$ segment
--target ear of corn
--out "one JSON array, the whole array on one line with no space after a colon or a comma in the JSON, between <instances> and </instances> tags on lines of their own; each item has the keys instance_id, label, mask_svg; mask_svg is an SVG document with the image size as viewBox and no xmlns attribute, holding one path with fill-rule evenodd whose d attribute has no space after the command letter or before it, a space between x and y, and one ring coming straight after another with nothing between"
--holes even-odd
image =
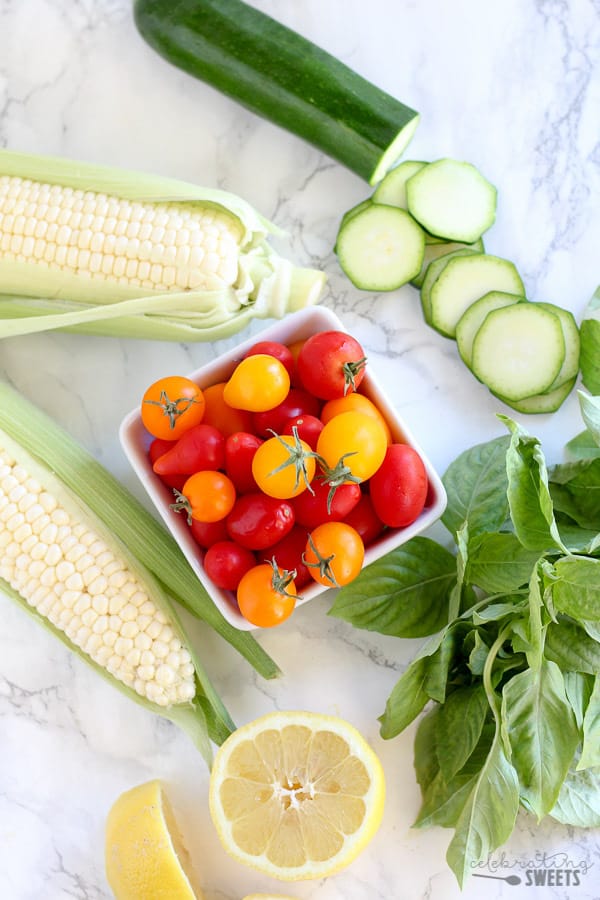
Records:
<instances>
[{"instance_id":1,"label":"ear of corn","mask_svg":"<svg viewBox=\"0 0 600 900\"><path fill-rule=\"evenodd\" d=\"M318 301L325 279L320 271L298 267L277 254L267 241L268 234L278 230L240 198L228 193L168 179L104 167L0 150L0 336L13 336L51 329L121 336L185 341L211 340L232 335L255 317L276 317Z\"/></svg>"},{"instance_id":2,"label":"ear of corn","mask_svg":"<svg viewBox=\"0 0 600 900\"><path fill-rule=\"evenodd\" d=\"M236 647L269 676L277 669L249 636L230 627L203 592L186 563L169 536L103 468L59 428L9 386L0 383L0 587L113 684L136 701L177 723L189 732L206 759L210 760L210 738L220 744L235 726L187 638L167 591L180 598L189 591L187 600ZM139 558L152 559L154 568L168 583L167 589Z\"/></svg>"}]
</instances>

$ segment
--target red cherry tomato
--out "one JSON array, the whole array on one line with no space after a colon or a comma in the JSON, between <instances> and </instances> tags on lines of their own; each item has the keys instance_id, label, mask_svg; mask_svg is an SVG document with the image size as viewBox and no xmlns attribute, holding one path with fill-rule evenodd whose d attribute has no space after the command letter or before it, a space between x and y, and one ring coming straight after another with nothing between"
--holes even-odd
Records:
<instances>
[{"instance_id":1,"label":"red cherry tomato","mask_svg":"<svg viewBox=\"0 0 600 900\"><path fill-rule=\"evenodd\" d=\"M291 500L295 515L296 522L310 530L327 521L343 521L355 505L360 501L361 491L359 484L349 482L336 487L330 499L331 486L327 483L317 478L311 484L312 492L307 490Z\"/></svg>"},{"instance_id":2,"label":"red cherry tomato","mask_svg":"<svg viewBox=\"0 0 600 900\"><path fill-rule=\"evenodd\" d=\"M176 442L157 438L151 442L148 451L148 456L152 465L163 455L169 452L175 446ZM174 488L180 492L186 479L186 475L173 475L171 476L159 476L162 482L169 487Z\"/></svg>"},{"instance_id":3,"label":"red cherry tomato","mask_svg":"<svg viewBox=\"0 0 600 900\"><path fill-rule=\"evenodd\" d=\"M284 570L279 570L268 562L255 566L242 577L236 594L240 611L245 618L253 624L259 627L272 627L282 623L290 616L294 609L297 600L295 583Z\"/></svg>"},{"instance_id":4,"label":"red cherry tomato","mask_svg":"<svg viewBox=\"0 0 600 900\"><path fill-rule=\"evenodd\" d=\"M288 502L270 497L259 492L245 494L239 497L227 518L227 528L230 538L248 549L257 550L263 550L271 546L280 540L290 531L294 524L294 515L292 507Z\"/></svg>"},{"instance_id":5,"label":"red cherry tomato","mask_svg":"<svg viewBox=\"0 0 600 900\"><path fill-rule=\"evenodd\" d=\"M228 436L225 445L225 471L233 482L239 494L258 491L258 487L252 473L252 461L257 450L263 442L258 436L248 432L237 432Z\"/></svg>"},{"instance_id":6,"label":"red cherry tomato","mask_svg":"<svg viewBox=\"0 0 600 900\"><path fill-rule=\"evenodd\" d=\"M298 374L305 389L316 396L326 400L337 398L357 389L365 375L366 358L365 353L360 343L350 335L340 331L332 330L316 333L307 339L298 356L297 363Z\"/></svg>"},{"instance_id":7,"label":"red cherry tomato","mask_svg":"<svg viewBox=\"0 0 600 900\"><path fill-rule=\"evenodd\" d=\"M294 357L290 349L283 343L272 341L259 341L252 346L245 355L245 357L258 354L263 354L272 356L279 360L287 370L291 378L293 374L295 366L295 362Z\"/></svg>"},{"instance_id":8,"label":"red cherry tomato","mask_svg":"<svg viewBox=\"0 0 600 900\"><path fill-rule=\"evenodd\" d=\"M215 522L202 522L193 518L190 524L191 533L194 539L199 546L205 549L220 541L224 541L229 539L229 535L227 529L225 519L221 519Z\"/></svg>"},{"instance_id":9,"label":"red cherry tomato","mask_svg":"<svg viewBox=\"0 0 600 900\"><path fill-rule=\"evenodd\" d=\"M225 461L225 440L222 434L213 426L201 423L187 430L176 443L174 447L156 461L153 467L154 471L160 475L184 474L189 475L204 469L211 469L215 470L223 468Z\"/></svg>"},{"instance_id":10,"label":"red cherry tomato","mask_svg":"<svg viewBox=\"0 0 600 900\"><path fill-rule=\"evenodd\" d=\"M318 416L321 406L320 400L306 391L298 388L291 388L284 400L275 407L266 411L255 413L253 419L253 428L254 432L264 438L271 437L273 431L281 435L285 422L291 418L306 414Z\"/></svg>"},{"instance_id":11,"label":"red cherry tomato","mask_svg":"<svg viewBox=\"0 0 600 900\"><path fill-rule=\"evenodd\" d=\"M304 563L302 558L306 547L307 537L307 530L301 526L295 525L288 534L268 550L269 559L275 559L279 568L296 572L294 581L298 590L313 581L308 568Z\"/></svg>"},{"instance_id":12,"label":"red cherry tomato","mask_svg":"<svg viewBox=\"0 0 600 900\"><path fill-rule=\"evenodd\" d=\"M355 529L361 537L365 546L370 545L383 531L386 527L375 511L372 500L368 493L363 493L359 501L349 513L345 516L343 521Z\"/></svg>"},{"instance_id":13,"label":"red cherry tomato","mask_svg":"<svg viewBox=\"0 0 600 900\"><path fill-rule=\"evenodd\" d=\"M410 524L418 517L426 502L428 490L428 477L423 463L417 452L407 444L392 444L388 448L383 462L371 479L369 489L375 511L383 522L392 527L405 527Z\"/></svg>"},{"instance_id":14,"label":"red cherry tomato","mask_svg":"<svg viewBox=\"0 0 600 900\"><path fill-rule=\"evenodd\" d=\"M303 414L289 419L284 423L281 434L291 436L293 433L294 426L297 429L299 438L307 444L314 450L317 444L319 436L325 424L316 416L307 414Z\"/></svg>"},{"instance_id":15,"label":"red cherry tomato","mask_svg":"<svg viewBox=\"0 0 600 900\"><path fill-rule=\"evenodd\" d=\"M206 552L203 563L206 574L216 586L224 590L235 591L244 574L257 564L254 554L249 550L232 541L220 541L212 545Z\"/></svg>"}]
</instances>

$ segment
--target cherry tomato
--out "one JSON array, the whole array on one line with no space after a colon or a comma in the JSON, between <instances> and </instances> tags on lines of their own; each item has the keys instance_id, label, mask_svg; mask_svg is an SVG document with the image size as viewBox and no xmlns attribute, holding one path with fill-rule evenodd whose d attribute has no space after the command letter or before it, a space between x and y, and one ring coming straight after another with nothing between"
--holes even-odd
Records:
<instances>
[{"instance_id":1,"label":"cherry tomato","mask_svg":"<svg viewBox=\"0 0 600 900\"><path fill-rule=\"evenodd\" d=\"M215 522L202 522L196 519L192 519L190 525L191 534L198 545L206 549L218 542L228 540L229 536L226 525L226 519L221 519Z\"/></svg>"},{"instance_id":2,"label":"cherry tomato","mask_svg":"<svg viewBox=\"0 0 600 900\"><path fill-rule=\"evenodd\" d=\"M235 591L244 574L257 564L254 554L249 550L232 541L220 541L212 545L206 552L203 563L207 575L216 586L224 590Z\"/></svg>"},{"instance_id":3,"label":"cherry tomato","mask_svg":"<svg viewBox=\"0 0 600 900\"><path fill-rule=\"evenodd\" d=\"M294 367L291 379L292 386L297 387L303 387L298 373L297 364L298 356L306 340L307 339L299 339L289 344L288 347L292 355L294 363Z\"/></svg>"},{"instance_id":4,"label":"cherry tomato","mask_svg":"<svg viewBox=\"0 0 600 900\"><path fill-rule=\"evenodd\" d=\"M361 496L361 490L359 484L348 482L333 489L326 481L316 478L311 485L312 491L307 490L292 500L296 522L310 530L327 521L342 521L359 501Z\"/></svg>"},{"instance_id":5,"label":"cherry tomato","mask_svg":"<svg viewBox=\"0 0 600 900\"><path fill-rule=\"evenodd\" d=\"M374 508L380 519L386 524L392 527L405 527L413 522L421 512L426 502L428 490L428 479L424 464L416 451L407 444L392 444L387 450L384 460L380 468L370 481L370 492Z\"/></svg>"},{"instance_id":6,"label":"cherry tomato","mask_svg":"<svg viewBox=\"0 0 600 900\"><path fill-rule=\"evenodd\" d=\"M287 502L266 496L260 492L244 494L239 497L227 518L226 524L229 537L244 547L253 550L263 550L278 542L290 531L294 524L294 514L291 505Z\"/></svg>"},{"instance_id":7,"label":"cherry tomato","mask_svg":"<svg viewBox=\"0 0 600 900\"><path fill-rule=\"evenodd\" d=\"M273 627L285 621L293 611L297 600L295 583L284 570L280 570L268 563L264 563L255 566L242 577L237 590L237 599L240 611L247 620L258 627Z\"/></svg>"},{"instance_id":8,"label":"cherry tomato","mask_svg":"<svg viewBox=\"0 0 600 900\"><path fill-rule=\"evenodd\" d=\"M343 521L354 528L358 532L362 539L365 547L371 544L385 529L385 525L377 515L374 508L371 498L368 493L363 493L359 501L353 509L345 516Z\"/></svg>"},{"instance_id":9,"label":"cherry tomato","mask_svg":"<svg viewBox=\"0 0 600 900\"><path fill-rule=\"evenodd\" d=\"M343 465L347 467L353 477L363 481L371 477L384 461L387 445L386 434L380 422L370 414L349 411L336 416L326 423L317 441L317 452L324 460L330 469L335 468L339 460L343 459Z\"/></svg>"},{"instance_id":10,"label":"cherry tomato","mask_svg":"<svg viewBox=\"0 0 600 900\"><path fill-rule=\"evenodd\" d=\"M388 424L383 415L377 407L369 398L362 394L354 392L350 392L343 397L328 401L322 408L320 416L322 420L325 424L334 417L344 412L353 411L363 412L365 414L374 416L382 425L386 433L387 443L392 444L392 435Z\"/></svg>"},{"instance_id":11,"label":"cherry tomato","mask_svg":"<svg viewBox=\"0 0 600 900\"><path fill-rule=\"evenodd\" d=\"M275 560L278 566L289 571L295 571L294 581L297 589L299 590L306 585L314 582L302 558L305 550L307 539L307 529L301 526L295 525L287 535L269 549L269 557Z\"/></svg>"},{"instance_id":12,"label":"cherry tomato","mask_svg":"<svg viewBox=\"0 0 600 900\"><path fill-rule=\"evenodd\" d=\"M314 450L317 444L318 438L325 424L320 419L314 415L304 414L288 419L284 424L280 434L293 435L293 429L296 428L300 439L310 446Z\"/></svg>"},{"instance_id":13,"label":"cherry tomato","mask_svg":"<svg viewBox=\"0 0 600 900\"><path fill-rule=\"evenodd\" d=\"M364 558L364 546L359 534L350 526L341 522L327 522L320 525L310 533L305 549L304 560L314 580L328 587L338 587L350 583L360 572Z\"/></svg>"},{"instance_id":14,"label":"cherry tomato","mask_svg":"<svg viewBox=\"0 0 600 900\"><path fill-rule=\"evenodd\" d=\"M248 432L252 430L252 415L249 411L235 409L226 403L223 396L226 382L220 382L204 389L205 407L204 422L215 427L226 437L233 433L241 431Z\"/></svg>"},{"instance_id":15,"label":"cherry tomato","mask_svg":"<svg viewBox=\"0 0 600 900\"><path fill-rule=\"evenodd\" d=\"M273 431L280 434L286 421L291 418L306 414L318 416L321 406L320 400L302 389L291 388L282 402L272 409L261 412L255 413L253 419L253 431L262 437L268 438Z\"/></svg>"},{"instance_id":16,"label":"cherry tomato","mask_svg":"<svg viewBox=\"0 0 600 900\"><path fill-rule=\"evenodd\" d=\"M225 440L222 434L212 426L203 422L187 430L179 439L173 448L159 458L154 464L153 469L157 474L162 475L182 474L189 475L204 469L210 469L215 470L223 468L225 461Z\"/></svg>"},{"instance_id":17,"label":"cherry tomato","mask_svg":"<svg viewBox=\"0 0 600 900\"><path fill-rule=\"evenodd\" d=\"M257 485L252 472L252 462L255 452L262 443L262 439L252 433L242 432L237 432L228 436L225 442L225 472L232 480L238 494L257 491Z\"/></svg>"},{"instance_id":18,"label":"cherry tomato","mask_svg":"<svg viewBox=\"0 0 600 900\"><path fill-rule=\"evenodd\" d=\"M259 341L252 346L245 355L246 357L251 355L264 354L272 356L279 360L285 367L291 379L295 366L295 362L294 357L290 349L283 343L272 341Z\"/></svg>"},{"instance_id":19,"label":"cherry tomato","mask_svg":"<svg viewBox=\"0 0 600 900\"><path fill-rule=\"evenodd\" d=\"M176 512L185 511L188 517L188 522L193 519L205 522L214 522L224 518L230 513L234 505L236 497L234 485L224 473L211 470L203 470L190 476L184 484L181 494L171 506Z\"/></svg>"},{"instance_id":20,"label":"cherry tomato","mask_svg":"<svg viewBox=\"0 0 600 900\"><path fill-rule=\"evenodd\" d=\"M175 446L176 442L157 438L151 442L148 451L148 456L151 463L154 467L155 462L163 455L167 453ZM169 487L174 488L180 492L187 477L180 475L175 475L169 476L161 475L160 478L163 483Z\"/></svg>"},{"instance_id":21,"label":"cherry tomato","mask_svg":"<svg viewBox=\"0 0 600 900\"><path fill-rule=\"evenodd\" d=\"M345 332L332 330L317 333L308 338L299 352L297 363L298 374L305 389L316 396L326 400L343 396L349 392L357 390L365 374L366 358L363 348L357 340Z\"/></svg>"},{"instance_id":22,"label":"cherry tomato","mask_svg":"<svg viewBox=\"0 0 600 900\"><path fill-rule=\"evenodd\" d=\"M260 490L269 496L284 499L288 499L296 496L306 489L314 477L316 469L314 453L306 443L294 436L283 435L271 438L263 443L257 450L252 463L252 472Z\"/></svg>"},{"instance_id":23,"label":"cherry tomato","mask_svg":"<svg viewBox=\"0 0 600 900\"><path fill-rule=\"evenodd\" d=\"M176 440L188 429L202 421L205 409L205 402L202 390L190 379L180 376L169 376L155 381L144 393L141 405L141 416L143 424L147 431L155 437L171 440Z\"/></svg>"},{"instance_id":24,"label":"cherry tomato","mask_svg":"<svg viewBox=\"0 0 600 900\"><path fill-rule=\"evenodd\" d=\"M290 388L290 377L284 365L275 357L264 354L257 354L246 357L238 364L233 372L224 389L223 398L229 406L254 412L259 412L273 408L283 401Z\"/></svg>"}]
</instances>

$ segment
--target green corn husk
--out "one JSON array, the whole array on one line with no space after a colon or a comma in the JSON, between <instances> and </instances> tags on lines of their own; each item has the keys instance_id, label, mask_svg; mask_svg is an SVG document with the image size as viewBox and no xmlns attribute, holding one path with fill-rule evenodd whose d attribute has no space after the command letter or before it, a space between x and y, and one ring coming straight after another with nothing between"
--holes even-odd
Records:
<instances>
[{"instance_id":1,"label":"green corn husk","mask_svg":"<svg viewBox=\"0 0 600 900\"><path fill-rule=\"evenodd\" d=\"M269 679L280 675L279 668L249 632L238 630L227 621L216 607L184 557L175 540L130 492L91 455L54 421L8 384L0 382L0 429L35 458L40 458L74 494L80 495L85 484L85 503L92 511L128 549L138 562L154 576L168 594L195 616L205 622L239 652L262 677Z\"/></svg>"},{"instance_id":2,"label":"green corn husk","mask_svg":"<svg viewBox=\"0 0 600 900\"><path fill-rule=\"evenodd\" d=\"M237 285L222 290L150 291L144 288L106 282L47 268L34 272L35 263L0 258L0 337L24 335L53 329L99 335L187 342L213 340L228 337L242 329L254 318L282 318L286 313L317 303L326 278L321 271L296 266L279 255L268 243L267 235L281 232L244 201L232 194L172 179L63 159L26 154L0 149L0 174L109 194L131 201L170 202L212 205L228 211L242 227Z\"/></svg>"}]
</instances>

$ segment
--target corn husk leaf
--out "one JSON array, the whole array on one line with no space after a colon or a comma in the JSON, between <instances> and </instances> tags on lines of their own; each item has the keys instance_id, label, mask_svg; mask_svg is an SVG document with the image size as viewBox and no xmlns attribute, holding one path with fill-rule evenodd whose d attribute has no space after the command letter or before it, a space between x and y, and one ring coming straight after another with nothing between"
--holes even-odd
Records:
<instances>
[{"instance_id":1,"label":"corn husk leaf","mask_svg":"<svg viewBox=\"0 0 600 900\"><path fill-rule=\"evenodd\" d=\"M239 274L236 285L220 290L205 291L163 292L111 282L108 294L105 281L61 271L33 261L25 262L0 258L0 337L10 337L54 329L136 338L184 341L213 340L230 336L245 327L252 318L280 318L286 313L316 303L323 288L325 277L321 271L296 266L276 252L265 239L269 234L281 232L243 200L230 193L206 188L173 179L56 158L19 153L0 149L0 175L14 176L114 195L133 201L178 202L216 206L229 213L240 232Z\"/></svg>"},{"instance_id":2,"label":"corn husk leaf","mask_svg":"<svg viewBox=\"0 0 600 900\"><path fill-rule=\"evenodd\" d=\"M280 674L280 670L251 634L234 628L221 614L194 573L174 539L132 494L90 454L53 420L8 384L0 382L0 428L34 457L40 456L47 467L52 470L69 489L79 495L84 482L86 504L147 570L152 573L168 594L194 615L204 621L234 647L264 678L273 678Z\"/></svg>"}]
</instances>

